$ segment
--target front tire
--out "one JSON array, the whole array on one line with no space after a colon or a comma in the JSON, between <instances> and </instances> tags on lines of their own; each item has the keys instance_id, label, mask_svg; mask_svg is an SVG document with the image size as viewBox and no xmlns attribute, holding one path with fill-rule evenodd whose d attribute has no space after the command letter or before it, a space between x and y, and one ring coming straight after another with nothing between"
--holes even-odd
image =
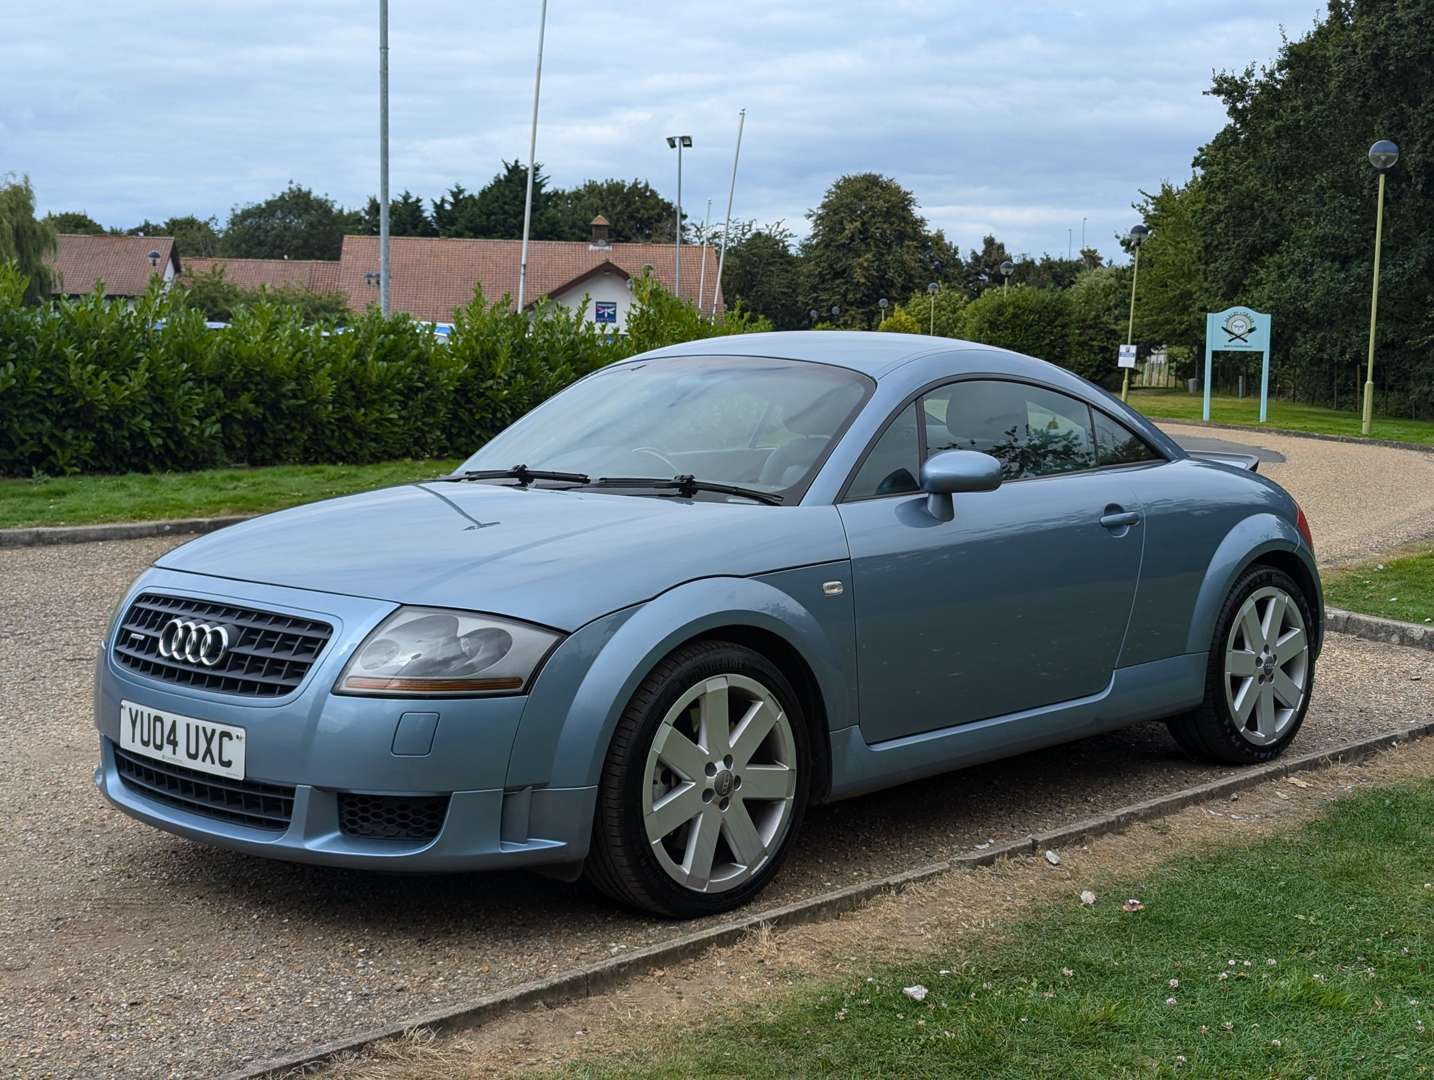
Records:
<instances>
[{"instance_id":1,"label":"front tire","mask_svg":"<svg viewBox=\"0 0 1434 1080\"><path fill-rule=\"evenodd\" d=\"M699 917L734 909L754 897L776 875L799 829L809 797L811 752L799 699L779 669L759 653L734 643L701 640L682 647L658 664L634 694L615 731L601 777L588 877L599 890L627 905L675 918Z\"/></svg>"},{"instance_id":2,"label":"front tire","mask_svg":"<svg viewBox=\"0 0 1434 1080\"><path fill-rule=\"evenodd\" d=\"M1178 745L1194 756L1233 764L1258 764L1276 759L1295 737L1307 713L1314 681L1313 627L1316 623L1306 593L1291 576L1273 567L1257 564L1239 578L1221 611L1210 648L1205 699L1195 710L1167 722Z\"/></svg>"}]
</instances>

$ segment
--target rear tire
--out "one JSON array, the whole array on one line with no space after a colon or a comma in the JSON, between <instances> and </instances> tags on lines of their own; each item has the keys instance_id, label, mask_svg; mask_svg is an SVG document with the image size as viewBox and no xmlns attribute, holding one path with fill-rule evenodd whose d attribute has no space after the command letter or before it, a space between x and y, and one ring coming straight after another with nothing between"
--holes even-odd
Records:
<instances>
[{"instance_id":1,"label":"rear tire","mask_svg":"<svg viewBox=\"0 0 1434 1080\"><path fill-rule=\"evenodd\" d=\"M1221 609L1210 648L1204 701L1195 709L1167 722L1172 735L1182 748L1194 756L1223 763L1260 764L1277 758L1295 737L1306 715L1313 687L1315 662L1312 646L1313 611L1303 589L1291 576L1273 567L1258 564L1242 574Z\"/></svg>"},{"instance_id":2,"label":"rear tire","mask_svg":"<svg viewBox=\"0 0 1434 1080\"><path fill-rule=\"evenodd\" d=\"M737 908L759 893L779 870L799 830L810 795L811 749L798 696L780 670L760 653L730 642L700 641L683 646L662 661L637 689L616 727L601 777L587 877L600 891L628 906L674 918L701 917Z\"/></svg>"}]
</instances>

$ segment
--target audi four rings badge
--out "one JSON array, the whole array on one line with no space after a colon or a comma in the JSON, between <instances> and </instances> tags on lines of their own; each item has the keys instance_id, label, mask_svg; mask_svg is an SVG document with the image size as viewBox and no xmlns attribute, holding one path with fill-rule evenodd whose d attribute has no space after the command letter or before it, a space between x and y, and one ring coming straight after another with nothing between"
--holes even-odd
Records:
<instances>
[{"instance_id":1,"label":"audi four rings badge","mask_svg":"<svg viewBox=\"0 0 1434 1080\"><path fill-rule=\"evenodd\" d=\"M223 658L230 644L228 629L222 625L202 623L176 618L169 621L161 631L158 647L161 656L172 659L181 659L213 668Z\"/></svg>"}]
</instances>

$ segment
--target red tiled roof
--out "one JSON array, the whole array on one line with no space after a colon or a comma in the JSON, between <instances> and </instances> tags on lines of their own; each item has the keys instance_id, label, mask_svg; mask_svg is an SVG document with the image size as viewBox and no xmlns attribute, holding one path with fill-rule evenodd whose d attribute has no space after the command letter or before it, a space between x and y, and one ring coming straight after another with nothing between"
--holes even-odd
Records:
<instances>
[{"instance_id":1,"label":"red tiled roof","mask_svg":"<svg viewBox=\"0 0 1434 1080\"><path fill-rule=\"evenodd\" d=\"M492 303L505 295L516 299L521 245L518 240L393 237L391 245L391 307L423 321L449 322L455 309L471 302L475 284L481 283L485 297ZM654 275L669 291L673 286L673 246L666 244L615 243L597 248L585 242L530 241L525 304L560 291L607 263L630 276L639 276L645 264L652 266ZM350 235L344 237L339 268L338 290L348 294L350 307L357 312L378 299L377 285L366 283L363 274L379 270L378 237ZM702 273L701 247L683 245L681 296L695 300ZM704 310L710 306L717 275L717 251L708 246ZM718 312L725 310L718 287Z\"/></svg>"},{"instance_id":2,"label":"red tiled roof","mask_svg":"<svg viewBox=\"0 0 1434 1080\"><path fill-rule=\"evenodd\" d=\"M176 273L181 270L173 239L168 237L60 234L57 238L57 247L49 263L54 273L52 293L62 295L82 295L92 293L102 280L106 296L134 297L144 293L152 277L163 273L166 262L172 262ZM158 267L152 265L149 256L150 251L158 252Z\"/></svg>"},{"instance_id":3,"label":"red tiled roof","mask_svg":"<svg viewBox=\"0 0 1434 1080\"><path fill-rule=\"evenodd\" d=\"M337 292L339 261L232 258L196 258L185 260L185 275L196 275L222 268L225 281L249 290L255 290L262 286L273 287L287 286L304 288L318 292Z\"/></svg>"}]
</instances>

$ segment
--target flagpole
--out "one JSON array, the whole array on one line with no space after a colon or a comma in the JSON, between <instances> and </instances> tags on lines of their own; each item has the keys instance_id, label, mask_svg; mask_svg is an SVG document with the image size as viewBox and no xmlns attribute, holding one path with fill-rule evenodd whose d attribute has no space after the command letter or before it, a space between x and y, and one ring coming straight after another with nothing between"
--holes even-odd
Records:
<instances>
[{"instance_id":1,"label":"flagpole","mask_svg":"<svg viewBox=\"0 0 1434 1080\"><path fill-rule=\"evenodd\" d=\"M741 142L745 120L745 107L739 113L739 127L735 149L731 180L729 187L729 196L719 257L718 271L712 299L711 314L715 319L717 295L720 289L729 232Z\"/></svg>"},{"instance_id":2,"label":"flagpole","mask_svg":"<svg viewBox=\"0 0 1434 1080\"><path fill-rule=\"evenodd\" d=\"M530 233L535 167L535 156L546 17L547 0L542 0L540 15L540 29L536 65L526 189L517 302L518 312L524 311L526 271Z\"/></svg>"}]
</instances>

